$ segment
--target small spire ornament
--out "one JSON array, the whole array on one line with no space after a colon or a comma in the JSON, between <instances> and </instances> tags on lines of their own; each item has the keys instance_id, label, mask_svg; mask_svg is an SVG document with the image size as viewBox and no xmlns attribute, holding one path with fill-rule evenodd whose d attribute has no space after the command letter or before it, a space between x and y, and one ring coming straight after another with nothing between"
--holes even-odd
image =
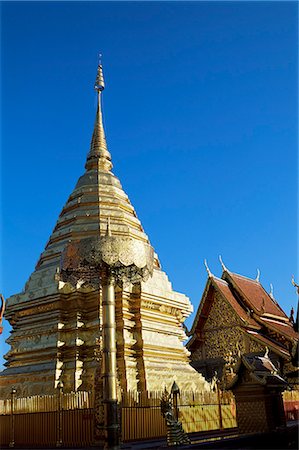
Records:
<instances>
[{"instance_id":1,"label":"small spire ornament","mask_svg":"<svg viewBox=\"0 0 299 450\"><path fill-rule=\"evenodd\" d=\"M205 266L209 277L212 277L213 275L210 270L206 259L205 258L204 263Z\"/></svg>"}]
</instances>

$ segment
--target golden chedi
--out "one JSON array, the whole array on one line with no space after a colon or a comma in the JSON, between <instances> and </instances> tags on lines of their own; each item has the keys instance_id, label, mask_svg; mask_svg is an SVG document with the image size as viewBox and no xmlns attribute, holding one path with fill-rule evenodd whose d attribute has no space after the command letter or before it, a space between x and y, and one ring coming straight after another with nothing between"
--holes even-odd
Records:
<instances>
[{"instance_id":1,"label":"golden chedi","mask_svg":"<svg viewBox=\"0 0 299 450\"><path fill-rule=\"evenodd\" d=\"M12 386L16 389L19 397L54 392L59 380L63 383L64 391L93 390L97 364L97 356L102 340L102 283L89 282L93 267L86 265L80 277L63 265L68 258L75 260L79 246L84 247L84 242L94 242L106 235L107 224L109 220L109 232L116 238L135 242L134 249L142 244L151 250L150 243L134 210L118 179L112 172L111 156L108 150L102 120L101 97L104 86L103 71L99 65L95 88L98 94L98 104L93 134L84 173L80 178L62 210L48 242L22 292L8 298L5 316L13 327L8 343L12 346L6 357L6 367L0 377L0 392L2 397L8 396ZM115 286L116 349L118 388L122 390L160 390L165 386L169 389L174 381L183 389L208 389L209 385L189 364L189 351L182 345L186 337L182 324L185 319L192 311L192 305L186 296L173 290L167 276L161 268L157 255L152 250L152 265L147 276L141 280L125 281Z\"/></svg>"}]
</instances>

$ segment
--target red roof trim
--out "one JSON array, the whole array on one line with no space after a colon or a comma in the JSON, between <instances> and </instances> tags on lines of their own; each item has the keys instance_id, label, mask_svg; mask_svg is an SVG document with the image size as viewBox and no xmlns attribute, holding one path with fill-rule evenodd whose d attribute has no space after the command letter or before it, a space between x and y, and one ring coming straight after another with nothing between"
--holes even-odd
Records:
<instances>
[{"instance_id":1,"label":"red roof trim","mask_svg":"<svg viewBox=\"0 0 299 450\"><path fill-rule=\"evenodd\" d=\"M266 337L254 331L250 330L246 330L246 333L250 335L249 336L263 344L265 344L270 348L272 348L287 357L290 358L290 356L289 351L284 348L283 348Z\"/></svg>"}]
</instances>

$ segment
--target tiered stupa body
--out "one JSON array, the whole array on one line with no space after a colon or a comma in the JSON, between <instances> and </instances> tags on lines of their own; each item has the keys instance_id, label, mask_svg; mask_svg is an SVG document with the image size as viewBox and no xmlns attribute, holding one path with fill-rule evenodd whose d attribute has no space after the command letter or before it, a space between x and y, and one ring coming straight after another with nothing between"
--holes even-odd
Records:
<instances>
[{"instance_id":1,"label":"tiered stupa body","mask_svg":"<svg viewBox=\"0 0 299 450\"><path fill-rule=\"evenodd\" d=\"M101 340L101 290L79 284L75 287L61 281L60 272L61 256L68 243L105 234L108 217L113 235L128 237L150 243L133 208L119 181L112 172L111 156L107 148L102 121L101 104L101 92L104 88L102 69L99 65L96 83L98 94L98 106L94 130L86 164L86 171L80 178L62 210L53 232L39 260L22 293L10 297L7 302L6 316L13 328L9 341L11 349L6 356L6 368L0 375L0 395L7 396L12 386L17 389L18 397L53 392L59 380L63 382L65 391L93 389L96 369L99 364L96 357ZM186 337L181 324L192 311L192 307L187 297L174 291L166 275L161 268L156 254L153 276L146 282L135 285L128 284L116 290L117 360L119 387L124 390L159 390L165 385L169 388L175 379L180 388L197 389L208 389L208 384L189 364L189 353L183 345L183 341Z\"/></svg>"}]
</instances>

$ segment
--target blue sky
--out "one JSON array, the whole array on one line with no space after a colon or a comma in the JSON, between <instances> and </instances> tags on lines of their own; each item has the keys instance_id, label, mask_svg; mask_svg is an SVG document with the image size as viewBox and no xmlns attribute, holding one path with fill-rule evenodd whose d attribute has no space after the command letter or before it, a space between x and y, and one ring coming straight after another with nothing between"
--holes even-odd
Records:
<instances>
[{"instance_id":1,"label":"blue sky","mask_svg":"<svg viewBox=\"0 0 299 450\"><path fill-rule=\"evenodd\" d=\"M102 52L106 87L103 100L105 124L108 146L113 158L114 172L120 179L175 289L189 295L196 311L207 277L203 262L206 257L213 273L220 276L219 253L232 271L254 278L257 266L261 271L261 281L267 290L273 282L275 296L287 313L296 303L296 293L290 282L293 273L298 275L297 254L297 235L298 55L298 8L295 2L240 2L5 2L1 3L2 43L2 276L1 292L7 297L21 291L47 241L62 207L83 171L94 122L96 99L93 89L98 53ZM10 330L5 322L1 354L9 348L4 342ZM191 327L193 315L186 323Z\"/></svg>"}]
</instances>

